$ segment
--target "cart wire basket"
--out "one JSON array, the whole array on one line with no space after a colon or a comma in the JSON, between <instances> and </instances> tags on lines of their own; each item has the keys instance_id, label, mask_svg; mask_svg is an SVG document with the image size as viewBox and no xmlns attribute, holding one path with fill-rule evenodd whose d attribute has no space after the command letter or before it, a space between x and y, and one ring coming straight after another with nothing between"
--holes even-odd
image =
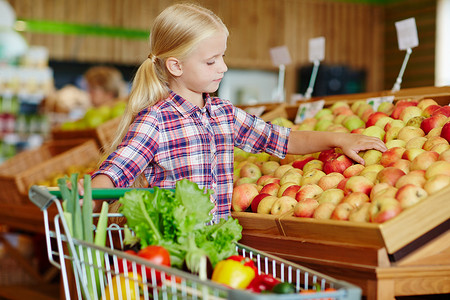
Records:
<instances>
[{"instance_id":1,"label":"cart wire basket","mask_svg":"<svg viewBox=\"0 0 450 300\"><path fill-rule=\"evenodd\" d=\"M288 282L295 286L297 293L301 290L319 286L321 291L311 294L295 293L291 294L255 293L249 291L229 288L225 286L178 269L154 264L139 257L122 251L123 247L124 228L112 221L107 229L107 247L101 247L71 237L67 223L64 217L61 203L57 196L49 192L47 188L35 185L29 189L29 199L43 211L48 259L55 266L61 270L61 279L64 287L65 299L122 299L244 299L272 300L317 299L335 299L350 300L361 299L361 289L347 282L335 279L310 269L277 257L237 243L236 248L238 254L252 259L257 267L258 274L263 273L270 274L283 282ZM47 210L52 204L56 205L58 212L51 223ZM122 217L120 213L109 213L108 217L110 221ZM99 214L93 214L93 218L98 218Z\"/></svg>"}]
</instances>

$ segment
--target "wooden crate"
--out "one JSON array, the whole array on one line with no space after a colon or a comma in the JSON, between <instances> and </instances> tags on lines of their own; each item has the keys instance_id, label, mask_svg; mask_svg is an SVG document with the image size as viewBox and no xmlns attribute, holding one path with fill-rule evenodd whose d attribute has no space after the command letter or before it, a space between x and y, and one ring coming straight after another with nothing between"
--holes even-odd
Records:
<instances>
[{"instance_id":1,"label":"wooden crate","mask_svg":"<svg viewBox=\"0 0 450 300\"><path fill-rule=\"evenodd\" d=\"M232 212L232 217L238 219L240 224L245 232L250 233L273 234L278 235L276 234L281 234L281 229L279 225L279 216L267 214L261 214L246 212Z\"/></svg>"},{"instance_id":2,"label":"wooden crate","mask_svg":"<svg viewBox=\"0 0 450 300\"><path fill-rule=\"evenodd\" d=\"M102 148L111 143L113 139L117 133L117 129L121 119L121 117L116 117L116 118L109 120L95 128L90 129L78 130L61 130L60 128L56 128L52 129L51 134L53 140L62 140L81 139L79 138L88 139L93 139L97 142L98 146Z\"/></svg>"},{"instance_id":3,"label":"wooden crate","mask_svg":"<svg viewBox=\"0 0 450 300\"><path fill-rule=\"evenodd\" d=\"M56 141L50 141L46 143L39 148L22 152L0 165L0 202L5 203L28 203L28 191L30 186L39 182L58 172L64 173L67 168L74 165L85 165L99 160L100 152L96 143L93 139L89 140L72 139L74 140Z\"/></svg>"},{"instance_id":4,"label":"wooden crate","mask_svg":"<svg viewBox=\"0 0 450 300\"><path fill-rule=\"evenodd\" d=\"M440 225L448 227L448 220L450 216L450 186L430 196L416 205L407 209L394 218L382 224L331 220L319 220L307 218L300 218L293 216L292 212L280 216L260 215L253 213L232 213L233 217L238 219L245 233L254 234L269 234L295 238L307 242L318 242L342 244L349 246L380 248L385 248L390 255L395 253ZM441 228L445 231L450 228Z\"/></svg>"}]
</instances>

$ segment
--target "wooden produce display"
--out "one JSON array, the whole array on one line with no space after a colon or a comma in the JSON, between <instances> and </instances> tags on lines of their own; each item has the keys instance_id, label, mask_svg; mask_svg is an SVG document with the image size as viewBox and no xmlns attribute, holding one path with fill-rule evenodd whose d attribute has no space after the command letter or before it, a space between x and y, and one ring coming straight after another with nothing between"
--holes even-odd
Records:
<instances>
[{"instance_id":1,"label":"wooden produce display","mask_svg":"<svg viewBox=\"0 0 450 300\"><path fill-rule=\"evenodd\" d=\"M243 227L242 243L309 267L343 280L348 281L361 287L366 298L379 300L394 299L398 296L406 296L436 294L450 294L450 185L437 191L430 191L427 197L404 209L396 216L381 223L326 219L304 218L294 216L294 208L278 215L265 214L243 211L233 211L232 216L237 219ZM400 100L420 101L424 99L432 99L442 106L447 106L450 102L450 87L426 88L411 89L393 94L388 92L354 95L342 95L325 98L326 107L330 107L335 103L344 101L351 103L373 97L394 96L394 103ZM439 153L447 151L441 148ZM259 164L256 158L253 163ZM274 194L279 198L282 194Z\"/></svg>"},{"instance_id":2,"label":"wooden produce display","mask_svg":"<svg viewBox=\"0 0 450 300\"><path fill-rule=\"evenodd\" d=\"M64 130L60 128L53 128L51 131L51 135L53 140L62 140L81 139L79 138L88 139L94 139L97 143L99 147L103 147L111 142L117 132L117 129L120 122L121 117L117 117L101 124L95 128L82 129L68 130Z\"/></svg>"},{"instance_id":3,"label":"wooden produce display","mask_svg":"<svg viewBox=\"0 0 450 300\"><path fill-rule=\"evenodd\" d=\"M43 181L57 173L62 174L70 167L76 165L88 165L97 162L100 156L100 152L98 146L94 140L77 139L60 141L56 140L47 142L39 148L22 152L5 162L0 167L0 220L1 224L17 228L34 232L44 232L43 215L36 206L31 203L28 197L28 191L30 186Z\"/></svg>"}]
</instances>

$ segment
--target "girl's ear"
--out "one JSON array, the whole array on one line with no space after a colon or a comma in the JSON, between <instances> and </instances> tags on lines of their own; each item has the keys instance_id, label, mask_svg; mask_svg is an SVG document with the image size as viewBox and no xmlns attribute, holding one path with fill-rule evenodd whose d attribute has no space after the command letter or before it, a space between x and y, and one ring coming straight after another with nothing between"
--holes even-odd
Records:
<instances>
[{"instance_id":1,"label":"girl's ear","mask_svg":"<svg viewBox=\"0 0 450 300\"><path fill-rule=\"evenodd\" d=\"M183 71L182 70L181 64L179 60L173 57L169 57L166 61L166 67L167 69L172 75L177 77L182 75Z\"/></svg>"}]
</instances>

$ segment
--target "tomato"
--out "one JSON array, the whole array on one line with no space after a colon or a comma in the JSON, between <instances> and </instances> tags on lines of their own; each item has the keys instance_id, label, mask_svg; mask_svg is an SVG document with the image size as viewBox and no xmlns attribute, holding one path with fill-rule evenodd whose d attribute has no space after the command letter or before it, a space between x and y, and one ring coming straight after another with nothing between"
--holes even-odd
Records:
<instances>
[{"instance_id":1,"label":"tomato","mask_svg":"<svg viewBox=\"0 0 450 300\"><path fill-rule=\"evenodd\" d=\"M118 259L118 272L121 273L131 272L132 270L132 261L131 263L128 259L124 268L124 263L123 259L119 258ZM137 255L136 251L130 250L123 251L130 255Z\"/></svg>"},{"instance_id":2,"label":"tomato","mask_svg":"<svg viewBox=\"0 0 450 300\"><path fill-rule=\"evenodd\" d=\"M160 265L169 267L171 266L170 259L170 255L168 251L163 247L154 245L150 245L143 248L137 253L138 256L156 265ZM152 284L152 277L151 268L145 268L146 271L147 281ZM156 280L158 283L161 282L161 276L159 271L155 270Z\"/></svg>"}]
</instances>

